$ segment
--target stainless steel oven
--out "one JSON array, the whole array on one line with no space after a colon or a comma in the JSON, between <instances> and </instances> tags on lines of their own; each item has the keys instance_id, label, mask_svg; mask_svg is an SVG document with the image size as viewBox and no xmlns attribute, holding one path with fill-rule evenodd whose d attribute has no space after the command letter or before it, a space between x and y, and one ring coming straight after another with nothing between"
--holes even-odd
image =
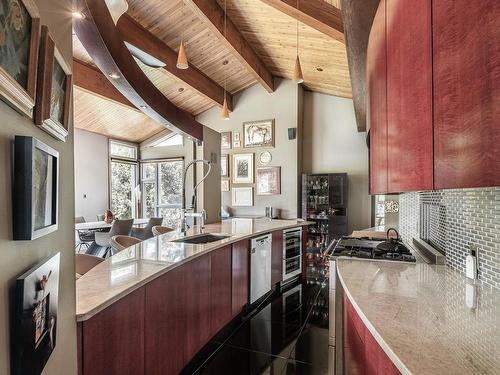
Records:
<instances>
[{"instance_id":1,"label":"stainless steel oven","mask_svg":"<svg viewBox=\"0 0 500 375\"><path fill-rule=\"evenodd\" d=\"M302 270L302 228L295 228L283 231L283 282L286 282L292 278L300 274Z\"/></svg>"}]
</instances>

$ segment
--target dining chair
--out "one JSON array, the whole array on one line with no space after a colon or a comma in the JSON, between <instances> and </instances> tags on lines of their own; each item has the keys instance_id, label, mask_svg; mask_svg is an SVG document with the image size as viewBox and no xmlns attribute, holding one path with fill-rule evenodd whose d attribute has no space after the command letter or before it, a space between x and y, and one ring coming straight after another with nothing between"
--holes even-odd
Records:
<instances>
[{"instance_id":1,"label":"dining chair","mask_svg":"<svg viewBox=\"0 0 500 375\"><path fill-rule=\"evenodd\" d=\"M78 241L75 247L80 253L82 246L84 246L88 249L90 244L95 240L95 234L93 231L85 230L77 230L78 237ZM82 216L77 216L79 217L75 217L75 224L85 223L86 222L84 217Z\"/></svg>"},{"instance_id":2,"label":"dining chair","mask_svg":"<svg viewBox=\"0 0 500 375\"><path fill-rule=\"evenodd\" d=\"M157 225L152 227L152 232L154 236L158 236L164 234L174 231L174 229L169 227Z\"/></svg>"},{"instance_id":3,"label":"dining chair","mask_svg":"<svg viewBox=\"0 0 500 375\"><path fill-rule=\"evenodd\" d=\"M85 254L75 254L75 271L77 278L82 276L93 268L104 260L103 258L97 256Z\"/></svg>"},{"instance_id":4,"label":"dining chair","mask_svg":"<svg viewBox=\"0 0 500 375\"><path fill-rule=\"evenodd\" d=\"M162 224L163 220L163 218L150 218L147 224L144 228L135 228L137 227L132 228L131 235L142 240L145 240L154 236L153 235L152 229L154 226L158 226Z\"/></svg>"},{"instance_id":5,"label":"dining chair","mask_svg":"<svg viewBox=\"0 0 500 375\"><path fill-rule=\"evenodd\" d=\"M115 251L112 253L116 253L141 242L143 240L130 236L121 235L117 235L112 237L110 241L112 248Z\"/></svg>"},{"instance_id":6,"label":"dining chair","mask_svg":"<svg viewBox=\"0 0 500 375\"><path fill-rule=\"evenodd\" d=\"M112 226L109 232L96 232L95 237L95 243L100 247L105 249L103 257L108 256L111 252L112 249L111 244L111 237L118 235L124 235L128 236L130 234L134 220L132 219L121 220L117 219L112 224Z\"/></svg>"}]
</instances>

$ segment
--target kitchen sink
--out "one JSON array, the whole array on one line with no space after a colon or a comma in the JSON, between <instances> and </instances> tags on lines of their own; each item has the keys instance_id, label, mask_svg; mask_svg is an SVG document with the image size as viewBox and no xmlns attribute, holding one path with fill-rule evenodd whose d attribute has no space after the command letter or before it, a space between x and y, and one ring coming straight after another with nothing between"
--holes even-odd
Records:
<instances>
[{"instance_id":1,"label":"kitchen sink","mask_svg":"<svg viewBox=\"0 0 500 375\"><path fill-rule=\"evenodd\" d=\"M186 237L171 241L173 242L177 242L193 244L204 244L213 242L225 239L226 238L230 237L229 235L221 234L214 234L206 233L208 234L193 235L195 236Z\"/></svg>"}]
</instances>

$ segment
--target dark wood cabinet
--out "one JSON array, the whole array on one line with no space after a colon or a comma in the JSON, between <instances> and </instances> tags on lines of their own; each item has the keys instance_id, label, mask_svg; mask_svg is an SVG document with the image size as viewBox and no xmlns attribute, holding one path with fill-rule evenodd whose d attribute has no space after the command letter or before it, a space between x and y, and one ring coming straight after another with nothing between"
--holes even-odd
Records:
<instances>
[{"instance_id":1,"label":"dark wood cabinet","mask_svg":"<svg viewBox=\"0 0 500 375\"><path fill-rule=\"evenodd\" d=\"M448 188L500 186L500 10L500 0L484 0L471 2L464 0L441 0L433 2L434 95L434 105L435 189Z\"/></svg>"},{"instance_id":2,"label":"dark wood cabinet","mask_svg":"<svg viewBox=\"0 0 500 375\"><path fill-rule=\"evenodd\" d=\"M272 265L271 272L271 284L274 285L282 281L283 277L283 257L284 259L283 250L283 231L276 231L272 233L272 248L271 261Z\"/></svg>"},{"instance_id":3,"label":"dark wood cabinet","mask_svg":"<svg viewBox=\"0 0 500 375\"><path fill-rule=\"evenodd\" d=\"M142 302L145 307L146 314L143 318L145 326L144 334L145 340L145 373L149 375L161 374L168 375L178 374L187 362L186 349L186 337L187 317L185 308L187 292L185 284L187 274L185 267L179 267L152 281L145 286L145 301ZM117 361L130 364L135 361L124 360ZM124 342L134 348L124 336ZM135 358L136 352L130 357Z\"/></svg>"},{"instance_id":4,"label":"dark wood cabinet","mask_svg":"<svg viewBox=\"0 0 500 375\"><path fill-rule=\"evenodd\" d=\"M370 194L382 194L388 192L388 185L387 174L388 170L387 159L387 66L385 7L386 0L381 0L373 21L372 28L369 37L367 52L367 123L369 127L370 151Z\"/></svg>"},{"instance_id":5,"label":"dark wood cabinet","mask_svg":"<svg viewBox=\"0 0 500 375\"><path fill-rule=\"evenodd\" d=\"M231 292L232 284L232 247L230 245L219 249L215 250L210 253L211 265L211 278L210 282L211 298L211 332L214 334L232 319L232 296Z\"/></svg>"},{"instance_id":6,"label":"dark wood cabinet","mask_svg":"<svg viewBox=\"0 0 500 375\"><path fill-rule=\"evenodd\" d=\"M386 0L387 83L387 142L388 164L388 192L403 192L433 189L433 148L432 91L431 0Z\"/></svg>"},{"instance_id":7,"label":"dark wood cabinet","mask_svg":"<svg viewBox=\"0 0 500 375\"><path fill-rule=\"evenodd\" d=\"M240 313L242 309L249 301L249 249L250 245L248 240L242 240L232 245L232 315L233 317Z\"/></svg>"}]
</instances>

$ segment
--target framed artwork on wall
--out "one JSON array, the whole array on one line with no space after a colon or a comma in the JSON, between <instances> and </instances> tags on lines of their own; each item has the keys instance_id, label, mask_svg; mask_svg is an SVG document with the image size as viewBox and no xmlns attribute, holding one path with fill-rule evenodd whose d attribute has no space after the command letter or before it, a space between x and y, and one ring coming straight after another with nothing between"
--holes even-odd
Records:
<instances>
[{"instance_id":1,"label":"framed artwork on wall","mask_svg":"<svg viewBox=\"0 0 500 375\"><path fill-rule=\"evenodd\" d=\"M221 191L224 192L229 192L230 190L230 183L229 179L222 179L221 182Z\"/></svg>"},{"instance_id":2,"label":"framed artwork on wall","mask_svg":"<svg viewBox=\"0 0 500 375\"><path fill-rule=\"evenodd\" d=\"M248 183L252 184L254 181L254 156L253 152L248 154L233 154L232 166L233 170L232 175L232 180L233 184L243 184Z\"/></svg>"},{"instance_id":3,"label":"framed artwork on wall","mask_svg":"<svg viewBox=\"0 0 500 375\"><path fill-rule=\"evenodd\" d=\"M229 177L229 159L228 155L221 155L221 176L224 177Z\"/></svg>"},{"instance_id":4,"label":"framed artwork on wall","mask_svg":"<svg viewBox=\"0 0 500 375\"><path fill-rule=\"evenodd\" d=\"M14 327L14 335L12 355L13 374L25 375L40 374L56 346L57 330L59 277L60 265L60 252L28 270L18 278L16 284Z\"/></svg>"},{"instance_id":5,"label":"framed artwork on wall","mask_svg":"<svg viewBox=\"0 0 500 375\"><path fill-rule=\"evenodd\" d=\"M229 130L229 132L222 132L221 135L221 149L231 149L232 139L232 134Z\"/></svg>"},{"instance_id":6,"label":"framed artwork on wall","mask_svg":"<svg viewBox=\"0 0 500 375\"><path fill-rule=\"evenodd\" d=\"M71 70L55 45L46 26L42 26L41 36L39 66L39 70L37 86L37 95L35 117L35 124L39 126L54 137L60 140L65 141L68 134L69 118L71 101L72 79Z\"/></svg>"},{"instance_id":7,"label":"framed artwork on wall","mask_svg":"<svg viewBox=\"0 0 500 375\"><path fill-rule=\"evenodd\" d=\"M253 187L233 187L232 192L232 206L253 206Z\"/></svg>"},{"instance_id":8,"label":"framed artwork on wall","mask_svg":"<svg viewBox=\"0 0 500 375\"><path fill-rule=\"evenodd\" d=\"M260 163L263 165L268 165L272 160L272 155L269 151L265 151L261 153L259 157Z\"/></svg>"},{"instance_id":9,"label":"framed artwork on wall","mask_svg":"<svg viewBox=\"0 0 500 375\"><path fill-rule=\"evenodd\" d=\"M33 240L58 230L58 194L59 172L59 153L47 145L32 137L16 136L14 143L14 163L13 194L13 240Z\"/></svg>"},{"instance_id":10,"label":"framed artwork on wall","mask_svg":"<svg viewBox=\"0 0 500 375\"><path fill-rule=\"evenodd\" d=\"M3 100L18 111L32 118L35 104L40 35L40 16L36 5L33 0L0 0L0 95Z\"/></svg>"},{"instance_id":11,"label":"framed artwork on wall","mask_svg":"<svg viewBox=\"0 0 500 375\"><path fill-rule=\"evenodd\" d=\"M281 194L281 167L257 167L257 195L277 195Z\"/></svg>"},{"instance_id":12,"label":"framed artwork on wall","mask_svg":"<svg viewBox=\"0 0 500 375\"><path fill-rule=\"evenodd\" d=\"M274 147L275 142L274 138L275 120L273 119L271 120L267 120L247 122L243 123L243 145L245 148L258 147Z\"/></svg>"}]
</instances>

